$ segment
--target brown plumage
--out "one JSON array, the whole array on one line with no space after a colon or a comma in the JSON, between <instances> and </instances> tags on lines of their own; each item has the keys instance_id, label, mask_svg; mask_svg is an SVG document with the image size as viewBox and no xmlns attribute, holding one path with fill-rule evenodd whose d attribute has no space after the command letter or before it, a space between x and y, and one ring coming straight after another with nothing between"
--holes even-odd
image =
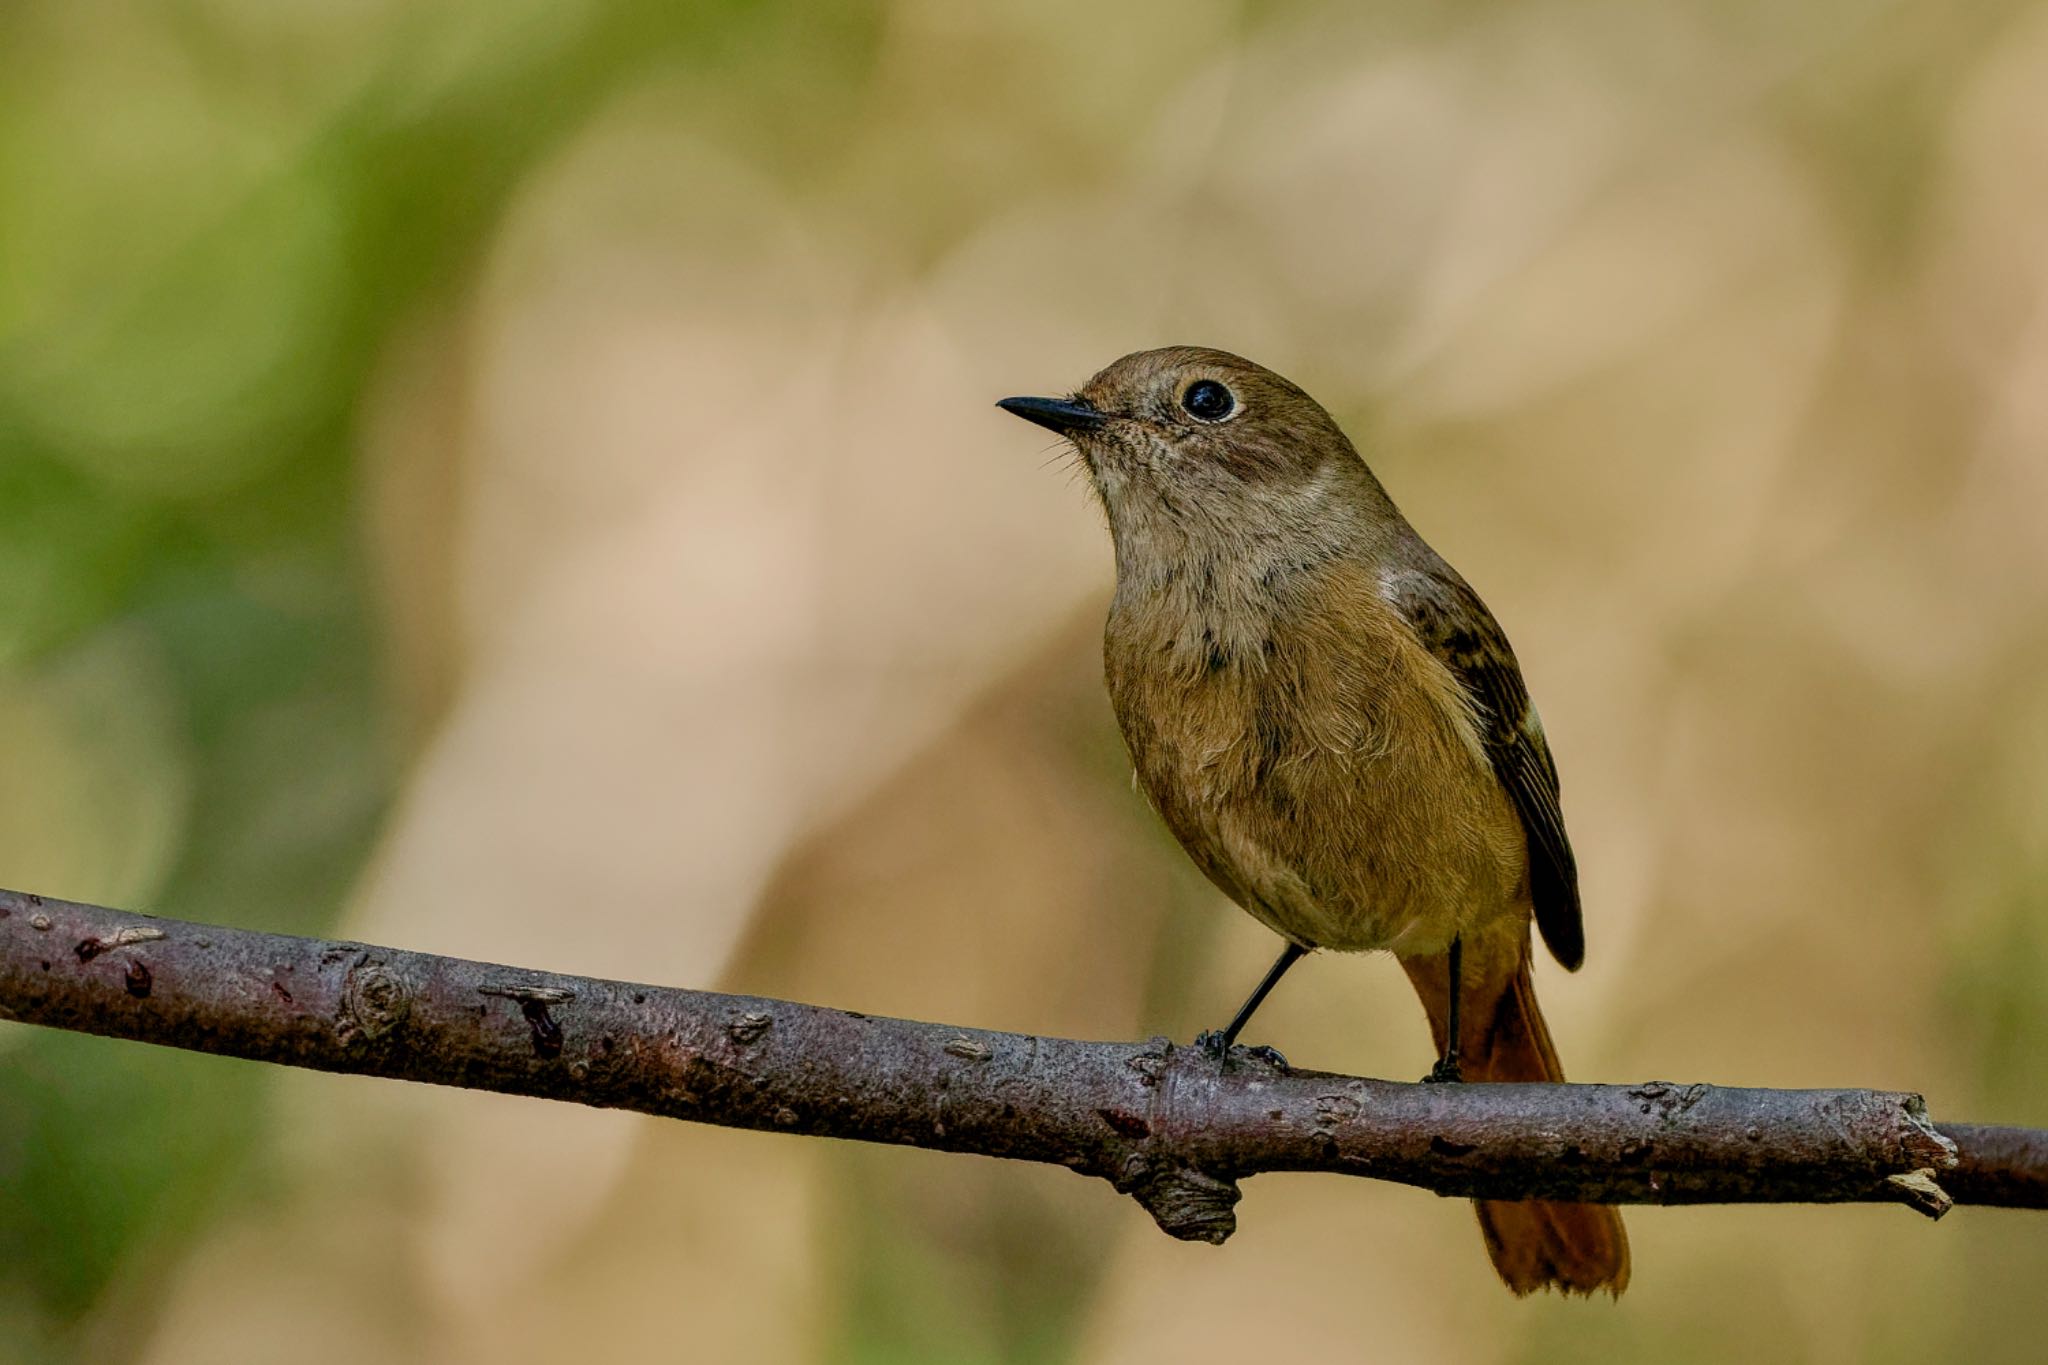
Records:
<instances>
[{"instance_id":1,"label":"brown plumage","mask_svg":"<svg viewBox=\"0 0 2048 1365\"><path fill-rule=\"evenodd\" d=\"M1124 356L1068 399L1005 399L1004 408L1070 437L1086 463L1112 528L1118 580L1104 640L1108 687L1142 787L1196 864L1237 903L1293 945L1218 1042L1224 1049L1299 949L1392 950L1422 998L1442 1057L1435 1078L1490 1081L1563 1080L1530 978L1532 922L1564 966L1577 968L1584 950L1575 865L1559 811L1557 773L1507 639L1471 588L1409 526L1328 413L1289 381L1227 352L1179 347ZM1481 1202L1478 1215L1495 1267L1514 1292L1623 1290L1630 1274L1625 1232L1614 1209L1590 1204Z\"/></svg>"}]
</instances>

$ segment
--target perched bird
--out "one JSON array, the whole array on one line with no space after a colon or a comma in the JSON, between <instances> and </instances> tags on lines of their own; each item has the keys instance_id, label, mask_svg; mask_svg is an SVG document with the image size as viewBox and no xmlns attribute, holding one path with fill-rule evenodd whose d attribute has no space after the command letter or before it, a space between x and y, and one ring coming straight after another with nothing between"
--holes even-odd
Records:
<instances>
[{"instance_id":1,"label":"perched bird","mask_svg":"<svg viewBox=\"0 0 2048 1365\"><path fill-rule=\"evenodd\" d=\"M1104 637L1108 689L1142 787L1196 865L1242 908L1285 939L1279 958L1227 1028L1200 1040L1224 1058L1254 1011L1291 965L1310 949L1393 951L1422 1000L1441 1056L1428 1080L1559 1081L1564 1077L1532 988L1531 922L1566 969L1582 964L1583 936L1575 863L1560 814L1557 770L1508 641L1476 593L1409 525L1328 412L1292 382L1226 351L1174 346L1117 359L1070 398L1006 398L1002 409L1068 437L1086 464L1115 542L1116 586ZM1631 1272L1624 1226L1612 1207L1577 1203L1481 1201L1476 1208L1493 1264L1512 1291L1622 1292Z\"/></svg>"}]
</instances>

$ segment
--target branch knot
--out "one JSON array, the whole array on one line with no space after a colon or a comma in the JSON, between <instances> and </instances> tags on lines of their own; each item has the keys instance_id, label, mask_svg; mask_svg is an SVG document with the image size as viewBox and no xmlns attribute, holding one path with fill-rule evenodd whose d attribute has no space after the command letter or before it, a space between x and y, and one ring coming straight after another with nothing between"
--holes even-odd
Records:
<instances>
[{"instance_id":1,"label":"branch knot","mask_svg":"<svg viewBox=\"0 0 2048 1365\"><path fill-rule=\"evenodd\" d=\"M1242 1193L1235 1180L1218 1178L1175 1157L1132 1154L1112 1183L1119 1192L1130 1195L1153 1216L1159 1228L1174 1238L1220 1245L1236 1231L1234 1207Z\"/></svg>"}]
</instances>

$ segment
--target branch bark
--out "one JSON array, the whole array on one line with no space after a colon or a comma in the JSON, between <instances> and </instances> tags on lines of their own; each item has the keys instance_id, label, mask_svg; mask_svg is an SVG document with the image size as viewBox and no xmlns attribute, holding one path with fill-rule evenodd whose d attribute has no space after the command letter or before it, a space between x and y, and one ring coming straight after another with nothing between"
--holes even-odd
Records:
<instances>
[{"instance_id":1,"label":"branch bark","mask_svg":"<svg viewBox=\"0 0 2048 1365\"><path fill-rule=\"evenodd\" d=\"M1955 1202L2048 1208L2048 1131L1930 1122L1919 1095L1865 1090L1792 1091L1692 1085L1411 1084L1285 1069L1237 1052L1227 1069L1190 1046L1064 1040L882 1018L813 1005L577 977L380 947L208 926L0 890L0 1018L274 1063L535 1096L733 1127L879 1142L1054 1164L1105 1179L1137 1200L1175 1237L1221 1243L1234 1229L1239 1180L1266 1171L1325 1171L1397 1181L1453 1196L1670 1204L1714 1202L1897 1202L1937 1218Z\"/></svg>"}]
</instances>

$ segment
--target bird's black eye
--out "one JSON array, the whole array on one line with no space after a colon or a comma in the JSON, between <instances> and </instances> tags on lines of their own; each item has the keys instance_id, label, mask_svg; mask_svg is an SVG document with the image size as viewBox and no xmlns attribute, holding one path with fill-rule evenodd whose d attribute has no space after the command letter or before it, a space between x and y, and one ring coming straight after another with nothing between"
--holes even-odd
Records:
<instances>
[{"instance_id":1,"label":"bird's black eye","mask_svg":"<svg viewBox=\"0 0 2048 1365\"><path fill-rule=\"evenodd\" d=\"M1188 413L1199 420L1207 422L1220 422L1231 416L1238 404L1230 389L1221 382L1204 379L1191 384L1182 395L1181 404Z\"/></svg>"}]
</instances>

